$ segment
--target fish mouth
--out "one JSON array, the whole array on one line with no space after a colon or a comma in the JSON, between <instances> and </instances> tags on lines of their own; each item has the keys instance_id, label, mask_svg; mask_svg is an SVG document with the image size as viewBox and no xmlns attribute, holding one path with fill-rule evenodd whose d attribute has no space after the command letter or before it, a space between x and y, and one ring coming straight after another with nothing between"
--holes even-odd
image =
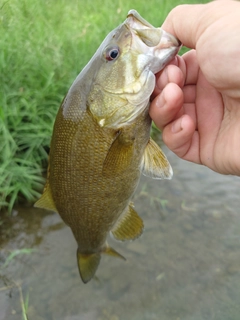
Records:
<instances>
[{"instance_id":1,"label":"fish mouth","mask_svg":"<svg viewBox=\"0 0 240 320\"><path fill-rule=\"evenodd\" d=\"M135 36L137 36L141 40L142 44L138 40L138 46L140 46L142 52L155 56L159 57L159 52L162 51L161 56L166 55L167 51L168 60L176 55L179 50L181 46L181 42L177 38L163 30L162 28L156 28L143 18L140 15L136 10L130 10L128 13L127 18L125 22L127 26Z\"/></svg>"},{"instance_id":2,"label":"fish mouth","mask_svg":"<svg viewBox=\"0 0 240 320\"><path fill-rule=\"evenodd\" d=\"M134 28L134 27L138 28L141 23L142 27L150 28L154 28L155 27L150 24L150 23L140 16L140 15L136 10L132 9L128 12L127 19L131 18L132 19L131 23L131 27Z\"/></svg>"}]
</instances>

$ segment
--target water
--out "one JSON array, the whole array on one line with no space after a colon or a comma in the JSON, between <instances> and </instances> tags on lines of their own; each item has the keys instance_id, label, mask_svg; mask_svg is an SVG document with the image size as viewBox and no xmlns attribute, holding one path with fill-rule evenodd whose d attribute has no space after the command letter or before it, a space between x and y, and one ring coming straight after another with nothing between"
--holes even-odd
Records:
<instances>
[{"instance_id":1,"label":"water","mask_svg":"<svg viewBox=\"0 0 240 320\"><path fill-rule=\"evenodd\" d=\"M29 298L27 309L28 320L186 320L240 320L240 223L239 200L240 178L219 175L203 167L179 160L173 154L166 152L174 170L174 178L170 181L157 181L143 176L134 200L136 209L145 222L145 229L142 237L132 242L117 242L110 238L111 245L127 258L126 262L113 257L103 256L95 279L85 285L81 282L78 272L76 260L76 244L69 228L64 225L57 214L38 209L28 208L17 208L13 218L4 220L0 230L1 249L0 254L0 320L8 320L23 319L22 314L23 303ZM17 255L15 249L31 248L36 250L28 253L21 252ZM9 256L14 252L16 256Z\"/></svg>"}]
</instances>

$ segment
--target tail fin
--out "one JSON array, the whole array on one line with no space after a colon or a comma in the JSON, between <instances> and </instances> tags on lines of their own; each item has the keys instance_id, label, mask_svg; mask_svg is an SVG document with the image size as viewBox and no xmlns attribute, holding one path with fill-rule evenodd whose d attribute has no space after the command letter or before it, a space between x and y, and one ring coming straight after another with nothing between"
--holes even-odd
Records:
<instances>
[{"instance_id":1,"label":"tail fin","mask_svg":"<svg viewBox=\"0 0 240 320\"><path fill-rule=\"evenodd\" d=\"M100 262L101 257L101 253L84 254L80 253L77 249L77 258L79 271L82 281L85 283L89 282L94 276ZM108 255L113 256L126 260L125 258L116 251L107 245L106 246L102 252Z\"/></svg>"},{"instance_id":2,"label":"tail fin","mask_svg":"<svg viewBox=\"0 0 240 320\"><path fill-rule=\"evenodd\" d=\"M93 277L94 276L100 262L101 257L100 253L86 254L82 254L77 251L77 258L79 271L82 281L85 283L89 282Z\"/></svg>"}]
</instances>

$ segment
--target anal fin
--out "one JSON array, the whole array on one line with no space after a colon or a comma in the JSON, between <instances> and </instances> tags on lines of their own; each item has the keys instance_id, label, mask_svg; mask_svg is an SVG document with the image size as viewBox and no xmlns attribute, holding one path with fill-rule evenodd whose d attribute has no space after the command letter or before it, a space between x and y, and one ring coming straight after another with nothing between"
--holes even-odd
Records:
<instances>
[{"instance_id":1,"label":"anal fin","mask_svg":"<svg viewBox=\"0 0 240 320\"><path fill-rule=\"evenodd\" d=\"M115 238L115 239L123 241L126 240L133 240L137 238L141 235L143 231L144 225L142 220L134 209L132 203L131 203L128 208L128 209L119 219L116 223L111 231L111 232Z\"/></svg>"},{"instance_id":2,"label":"anal fin","mask_svg":"<svg viewBox=\"0 0 240 320\"><path fill-rule=\"evenodd\" d=\"M122 260L126 260L126 258L124 257L115 250L107 245L103 252L104 253L108 255L122 259Z\"/></svg>"},{"instance_id":3,"label":"anal fin","mask_svg":"<svg viewBox=\"0 0 240 320\"><path fill-rule=\"evenodd\" d=\"M171 166L166 157L158 145L150 138L150 139L145 149L144 154L142 166L142 173L145 175L155 179L171 179L173 174Z\"/></svg>"}]
</instances>

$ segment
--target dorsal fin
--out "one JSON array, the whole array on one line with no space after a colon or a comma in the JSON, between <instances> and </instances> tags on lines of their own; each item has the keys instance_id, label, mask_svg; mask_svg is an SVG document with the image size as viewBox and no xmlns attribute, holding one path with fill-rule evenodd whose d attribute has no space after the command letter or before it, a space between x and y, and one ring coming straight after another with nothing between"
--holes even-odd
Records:
<instances>
[{"instance_id":1,"label":"dorsal fin","mask_svg":"<svg viewBox=\"0 0 240 320\"><path fill-rule=\"evenodd\" d=\"M133 209L133 204L131 203L128 208L126 212L122 215L116 223L111 231L111 232L115 238L115 239L123 241L126 240L133 240L137 238L142 234L144 226L142 219L138 216L137 212Z\"/></svg>"},{"instance_id":2,"label":"dorsal fin","mask_svg":"<svg viewBox=\"0 0 240 320\"><path fill-rule=\"evenodd\" d=\"M56 212L57 212L57 210L53 199L52 196L51 190L49 185L48 178L45 187L43 193L39 200L34 204L34 207L42 208Z\"/></svg>"},{"instance_id":3,"label":"dorsal fin","mask_svg":"<svg viewBox=\"0 0 240 320\"><path fill-rule=\"evenodd\" d=\"M48 210L52 211L57 212L57 210L53 199L51 190L49 182L50 172L50 155L48 161L47 177L43 192L42 196L40 198L34 205L34 207L42 208Z\"/></svg>"},{"instance_id":4,"label":"dorsal fin","mask_svg":"<svg viewBox=\"0 0 240 320\"><path fill-rule=\"evenodd\" d=\"M171 166L166 157L158 145L150 138L150 139L145 149L144 154L142 166L142 173L145 175L155 179L171 179L173 174Z\"/></svg>"},{"instance_id":5,"label":"dorsal fin","mask_svg":"<svg viewBox=\"0 0 240 320\"><path fill-rule=\"evenodd\" d=\"M50 157L49 155L48 164L47 175L47 179L44 188L43 193L39 200L34 204L34 207L42 208L48 210L52 211L57 212L57 210L53 199L51 190L49 182L50 172Z\"/></svg>"}]
</instances>

